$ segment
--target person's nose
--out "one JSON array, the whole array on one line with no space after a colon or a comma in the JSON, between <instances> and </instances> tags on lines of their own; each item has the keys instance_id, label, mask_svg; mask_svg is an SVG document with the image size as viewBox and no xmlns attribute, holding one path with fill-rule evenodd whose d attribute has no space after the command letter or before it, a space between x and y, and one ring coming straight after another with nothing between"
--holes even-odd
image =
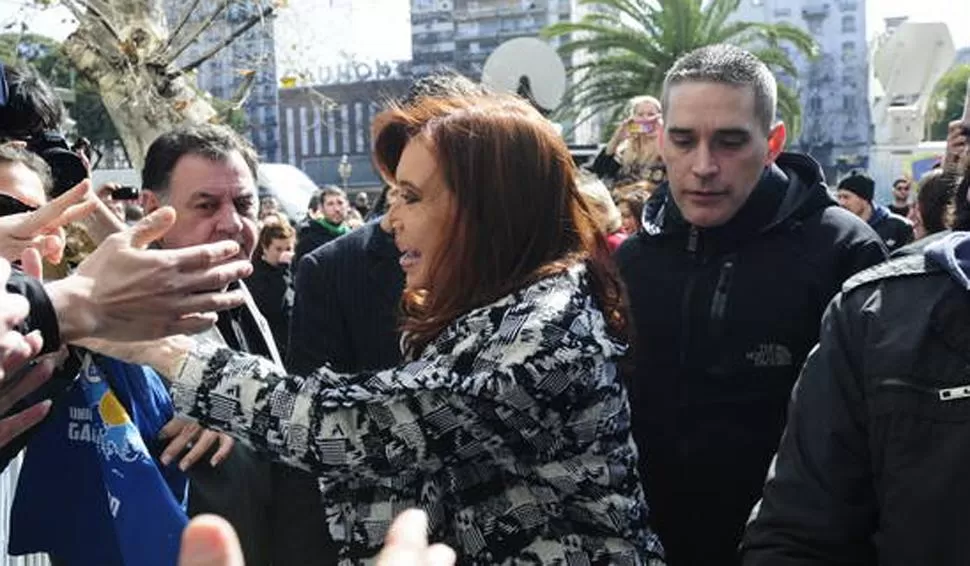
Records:
<instances>
[{"instance_id":1,"label":"person's nose","mask_svg":"<svg viewBox=\"0 0 970 566\"><path fill-rule=\"evenodd\" d=\"M230 204L221 208L217 226L219 232L228 236L234 236L238 234L243 230L244 226L242 217L233 205Z\"/></svg>"},{"instance_id":2,"label":"person's nose","mask_svg":"<svg viewBox=\"0 0 970 566\"><path fill-rule=\"evenodd\" d=\"M717 174L719 170L716 159L709 145L705 143L699 143L694 153L694 157L692 167L692 171L695 176L702 178L709 178Z\"/></svg>"}]
</instances>

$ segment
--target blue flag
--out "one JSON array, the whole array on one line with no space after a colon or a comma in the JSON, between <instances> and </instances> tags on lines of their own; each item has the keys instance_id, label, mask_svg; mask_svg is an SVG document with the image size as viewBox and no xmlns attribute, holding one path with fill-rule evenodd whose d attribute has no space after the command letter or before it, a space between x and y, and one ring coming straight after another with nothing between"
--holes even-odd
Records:
<instances>
[{"instance_id":1,"label":"blue flag","mask_svg":"<svg viewBox=\"0 0 970 566\"><path fill-rule=\"evenodd\" d=\"M173 415L171 400L159 376L149 369L98 356L86 354L78 380L65 397L55 405L55 412L29 443L11 515L11 554L46 552L73 566L171 566L176 564L181 533L188 520L183 507L188 479L177 470L160 468L144 438L154 445L159 431Z\"/></svg>"}]
</instances>

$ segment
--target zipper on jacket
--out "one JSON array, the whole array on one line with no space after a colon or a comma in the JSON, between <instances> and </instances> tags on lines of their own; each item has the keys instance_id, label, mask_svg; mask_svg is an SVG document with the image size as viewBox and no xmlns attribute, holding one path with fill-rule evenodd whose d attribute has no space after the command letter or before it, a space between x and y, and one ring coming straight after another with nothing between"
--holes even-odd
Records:
<instances>
[{"instance_id":1,"label":"zipper on jacket","mask_svg":"<svg viewBox=\"0 0 970 566\"><path fill-rule=\"evenodd\" d=\"M699 235L699 231L697 227L692 225L689 230L687 247L687 251L691 254L692 258L696 254L698 249Z\"/></svg>"},{"instance_id":2,"label":"zipper on jacket","mask_svg":"<svg viewBox=\"0 0 970 566\"><path fill-rule=\"evenodd\" d=\"M687 251L692 264L692 268L689 273L682 298L681 313L680 365L683 367L687 359L689 352L691 305L691 297L693 293L697 278L695 271L698 264L697 259L697 255L699 239L699 229L695 226L691 225L689 229L686 251Z\"/></svg>"},{"instance_id":3,"label":"zipper on jacket","mask_svg":"<svg viewBox=\"0 0 970 566\"><path fill-rule=\"evenodd\" d=\"M728 259L722 264L712 300L710 316L710 330L712 339L716 339L720 338L722 333L729 291L730 289L735 263L733 259Z\"/></svg>"},{"instance_id":4,"label":"zipper on jacket","mask_svg":"<svg viewBox=\"0 0 970 566\"><path fill-rule=\"evenodd\" d=\"M970 399L970 384L949 388L939 388L917 384L897 378L892 378L880 382L880 387L894 387L903 388L935 396L942 401L949 401L965 399Z\"/></svg>"}]
</instances>

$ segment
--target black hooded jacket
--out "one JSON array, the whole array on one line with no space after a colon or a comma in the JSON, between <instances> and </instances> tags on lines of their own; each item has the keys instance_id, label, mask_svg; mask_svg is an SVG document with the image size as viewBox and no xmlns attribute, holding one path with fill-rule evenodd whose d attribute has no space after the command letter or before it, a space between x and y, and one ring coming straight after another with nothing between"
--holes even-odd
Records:
<instances>
[{"instance_id":1,"label":"black hooded jacket","mask_svg":"<svg viewBox=\"0 0 970 566\"><path fill-rule=\"evenodd\" d=\"M630 378L633 431L642 455L640 467L655 526L667 550L670 565L733 564L746 518L760 495L767 468L784 427L786 403L801 366L818 337L820 321L826 305L850 275L886 259L886 251L878 236L863 222L838 206L826 191L820 167L809 156L783 153L766 172L744 206L727 225L710 229L697 229L684 220L664 184L644 207L643 231L627 240L615 256L629 292L636 335L633 347L635 367Z\"/></svg>"}]
</instances>

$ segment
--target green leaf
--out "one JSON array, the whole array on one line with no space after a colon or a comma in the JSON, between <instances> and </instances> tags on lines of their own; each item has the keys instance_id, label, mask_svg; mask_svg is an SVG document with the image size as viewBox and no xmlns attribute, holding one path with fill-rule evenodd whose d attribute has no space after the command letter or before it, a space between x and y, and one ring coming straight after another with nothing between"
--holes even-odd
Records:
<instances>
[{"instance_id":1,"label":"green leaf","mask_svg":"<svg viewBox=\"0 0 970 566\"><path fill-rule=\"evenodd\" d=\"M571 74L573 80L564 107L581 107L593 112L607 112L616 119L629 98L645 93L660 97L665 75L680 57L698 48L718 43L730 43L748 49L761 58L774 72L796 77L798 69L784 48L789 47L811 59L818 55L818 46L809 34L789 24L769 24L731 20L742 0L580 0L580 4L593 10L578 22L560 22L544 28L543 37L569 37L559 50L564 57L583 54L586 59L573 67ZM779 85L779 113L788 126L790 138L795 139L800 129L801 109L797 94L783 85Z\"/></svg>"}]
</instances>

